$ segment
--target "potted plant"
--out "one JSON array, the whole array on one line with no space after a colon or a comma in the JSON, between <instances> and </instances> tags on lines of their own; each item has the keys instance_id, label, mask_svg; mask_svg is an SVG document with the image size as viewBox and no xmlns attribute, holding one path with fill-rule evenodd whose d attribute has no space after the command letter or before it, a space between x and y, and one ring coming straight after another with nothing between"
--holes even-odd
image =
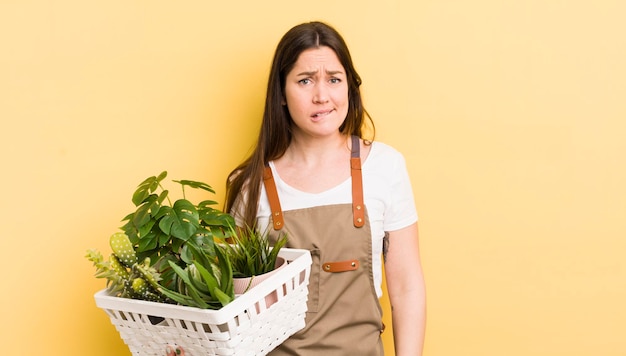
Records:
<instances>
[{"instance_id":1,"label":"potted plant","mask_svg":"<svg viewBox=\"0 0 626 356\"><path fill-rule=\"evenodd\" d=\"M267 277L269 272L273 271L281 267L285 262L284 258L279 256L279 252L285 245L287 241L287 235L283 233L280 235L274 244L271 243L268 232L260 232L255 228L247 226L243 228L231 228L231 236L229 240L231 243L222 245L232 265L235 289L235 294L242 294L244 293Z\"/></svg>"},{"instance_id":2,"label":"potted plant","mask_svg":"<svg viewBox=\"0 0 626 356\"><path fill-rule=\"evenodd\" d=\"M229 238L232 231L230 227L235 222L231 216L212 207L217 202L205 199L195 205L185 197L185 187L216 193L207 183L188 180L173 181L181 185L183 197L172 202L168 192L161 184L168 174L165 170L160 175L147 178L137 188L132 197L136 210L124 217L123 232L114 233L110 238L112 253L107 262L97 250L89 250L86 257L93 262L97 270L96 277L106 278L109 292L121 297L169 303L174 303L202 308L218 309L233 300L232 271L228 258L219 248L215 248L214 240Z\"/></svg>"}]
</instances>

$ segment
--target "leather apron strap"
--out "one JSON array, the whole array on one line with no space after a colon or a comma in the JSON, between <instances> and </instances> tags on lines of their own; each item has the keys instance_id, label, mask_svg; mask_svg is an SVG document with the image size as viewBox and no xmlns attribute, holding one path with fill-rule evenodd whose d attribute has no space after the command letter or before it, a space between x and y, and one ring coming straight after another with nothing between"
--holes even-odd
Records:
<instances>
[{"instance_id":1,"label":"leather apron strap","mask_svg":"<svg viewBox=\"0 0 626 356\"><path fill-rule=\"evenodd\" d=\"M263 180L264 186L266 190L272 215L273 225L274 230L280 230L284 225L284 221L283 214L278 195L275 183L271 169L267 164L264 170Z\"/></svg>"},{"instance_id":2,"label":"leather apron strap","mask_svg":"<svg viewBox=\"0 0 626 356\"><path fill-rule=\"evenodd\" d=\"M353 135L351 138L351 145L352 143L350 165L351 169L352 195L353 223L355 227L363 227L365 223L365 215L362 180L362 172L360 154L360 144L359 137ZM271 168L267 164L264 169L263 180L264 186L266 190L272 215L273 227L276 230L280 230L284 225L284 221L283 214L274 179Z\"/></svg>"},{"instance_id":3,"label":"leather apron strap","mask_svg":"<svg viewBox=\"0 0 626 356\"><path fill-rule=\"evenodd\" d=\"M362 175L360 153L360 142L358 137L353 135L352 138L351 163L352 194L353 208L353 222L355 227L361 227L365 224L365 220L363 194Z\"/></svg>"}]
</instances>

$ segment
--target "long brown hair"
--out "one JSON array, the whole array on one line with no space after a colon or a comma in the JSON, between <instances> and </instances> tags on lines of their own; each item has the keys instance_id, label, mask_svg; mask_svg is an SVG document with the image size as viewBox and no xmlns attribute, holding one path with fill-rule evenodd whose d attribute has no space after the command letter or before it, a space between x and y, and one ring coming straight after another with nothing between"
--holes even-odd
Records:
<instances>
[{"instance_id":1,"label":"long brown hair","mask_svg":"<svg viewBox=\"0 0 626 356\"><path fill-rule=\"evenodd\" d=\"M230 212L237 204L244 203L242 221L250 226L255 225L264 166L273 160L280 158L285 152L291 141L291 127L293 123L287 108L283 103L286 77L295 64L300 54L306 50L323 46L329 47L334 51L345 70L348 84L349 106L346 119L339 129L343 135L355 135L362 138L362 131L365 116L369 119L373 136L375 126L363 106L360 91L361 79L355 69L347 46L341 35L333 27L321 22L310 22L298 25L290 29L279 42L274 55L269 77L262 123L256 147L250 156L230 173L227 180L226 191L225 211ZM245 199L240 195L245 191Z\"/></svg>"}]
</instances>

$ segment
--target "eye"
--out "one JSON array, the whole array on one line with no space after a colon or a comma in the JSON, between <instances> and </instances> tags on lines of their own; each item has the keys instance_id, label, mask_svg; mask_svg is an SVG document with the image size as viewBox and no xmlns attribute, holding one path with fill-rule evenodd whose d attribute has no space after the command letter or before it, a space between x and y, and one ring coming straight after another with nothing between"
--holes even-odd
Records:
<instances>
[{"instance_id":1,"label":"eye","mask_svg":"<svg viewBox=\"0 0 626 356\"><path fill-rule=\"evenodd\" d=\"M312 81L308 78L305 78L300 80L299 79L298 83L305 85L310 83Z\"/></svg>"},{"instance_id":2,"label":"eye","mask_svg":"<svg viewBox=\"0 0 626 356\"><path fill-rule=\"evenodd\" d=\"M332 78L328 81L333 84L337 84L341 82L341 79L337 78Z\"/></svg>"}]
</instances>

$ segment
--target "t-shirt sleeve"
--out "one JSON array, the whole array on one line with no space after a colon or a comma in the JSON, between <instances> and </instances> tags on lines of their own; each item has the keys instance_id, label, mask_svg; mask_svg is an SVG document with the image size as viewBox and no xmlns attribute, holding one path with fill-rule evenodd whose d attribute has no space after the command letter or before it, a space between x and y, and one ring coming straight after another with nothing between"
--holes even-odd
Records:
<instances>
[{"instance_id":1,"label":"t-shirt sleeve","mask_svg":"<svg viewBox=\"0 0 626 356\"><path fill-rule=\"evenodd\" d=\"M394 157L390 178L389 202L385 214L383 227L385 231L392 231L401 229L415 223L418 219L417 213L415 205L413 192L404 157L398 152Z\"/></svg>"}]
</instances>

